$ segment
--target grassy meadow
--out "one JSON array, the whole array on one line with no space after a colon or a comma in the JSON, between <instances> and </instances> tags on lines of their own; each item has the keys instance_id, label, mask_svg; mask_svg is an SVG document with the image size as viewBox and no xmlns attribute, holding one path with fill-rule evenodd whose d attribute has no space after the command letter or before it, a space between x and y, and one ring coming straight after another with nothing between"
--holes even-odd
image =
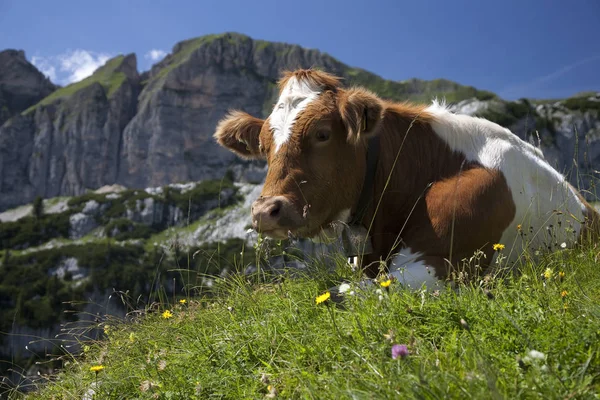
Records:
<instances>
[{"instance_id":1,"label":"grassy meadow","mask_svg":"<svg viewBox=\"0 0 600 400\"><path fill-rule=\"evenodd\" d=\"M592 399L600 397L600 271L598 264L600 248L591 247L566 249L520 267L521 274L499 273L437 291L403 289L397 282L382 281L358 288L358 278L341 256L334 271L328 270L317 259L306 272L270 276L262 270L251 276L237 274L216 278L211 293L200 296L174 297L166 293L142 312L130 312L126 322L114 319L98 320L94 327L101 332L100 339L87 341L78 356L61 355L67 367L56 375L40 377L40 381L19 390L36 389L26 396L13 391L8 396L35 399L248 399L271 398L298 399L470 398L481 399L529 399L533 398ZM354 294L347 293L341 303L334 303L326 290L342 280L350 282ZM93 335L82 330L82 340Z\"/></svg>"}]
</instances>

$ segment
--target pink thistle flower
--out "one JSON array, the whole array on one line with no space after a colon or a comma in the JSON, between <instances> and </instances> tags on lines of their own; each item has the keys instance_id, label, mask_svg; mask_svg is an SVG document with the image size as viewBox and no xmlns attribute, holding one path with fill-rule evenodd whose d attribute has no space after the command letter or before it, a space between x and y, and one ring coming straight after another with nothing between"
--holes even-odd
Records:
<instances>
[{"instance_id":1,"label":"pink thistle flower","mask_svg":"<svg viewBox=\"0 0 600 400\"><path fill-rule=\"evenodd\" d=\"M409 353L406 345L394 344L396 345L393 345L391 350L393 359L397 359L399 357L403 359L407 357Z\"/></svg>"}]
</instances>

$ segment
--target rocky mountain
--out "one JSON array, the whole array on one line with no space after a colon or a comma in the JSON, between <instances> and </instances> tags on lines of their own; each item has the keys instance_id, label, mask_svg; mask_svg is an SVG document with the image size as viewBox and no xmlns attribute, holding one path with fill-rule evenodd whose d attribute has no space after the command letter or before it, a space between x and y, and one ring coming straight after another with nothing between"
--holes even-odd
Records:
<instances>
[{"instance_id":1,"label":"rocky mountain","mask_svg":"<svg viewBox=\"0 0 600 400\"><path fill-rule=\"evenodd\" d=\"M56 86L31 64L27 60L23 51L11 50L0 51L0 126L8 119L35 104L56 90Z\"/></svg>"},{"instance_id":2,"label":"rocky mountain","mask_svg":"<svg viewBox=\"0 0 600 400\"><path fill-rule=\"evenodd\" d=\"M138 74L135 55L120 56L110 60L87 79L56 90L24 57L22 52L6 51L0 61L0 70L33 71L25 84L15 87L11 99L28 98L25 102L11 101L6 117L10 117L0 128L0 210L32 201L38 195L46 198L61 195L77 195L104 185L117 183L133 188L222 177L230 167L241 180L260 181L262 165L254 163L244 164L215 144L212 135L216 123L230 107L240 108L256 115L267 115L276 96L276 83L281 70L302 67L319 67L344 77L348 83L365 85L388 98L425 100L435 96L443 96L453 101L475 98L482 100L496 98L493 94L444 80L422 81L415 79L403 82L388 81L366 71L345 65L327 54L293 45L255 40L243 35L230 33L202 37L177 43L168 56L145 73ZM36 88L38 97L28 95Z\"/></svg>"}]
</instances>

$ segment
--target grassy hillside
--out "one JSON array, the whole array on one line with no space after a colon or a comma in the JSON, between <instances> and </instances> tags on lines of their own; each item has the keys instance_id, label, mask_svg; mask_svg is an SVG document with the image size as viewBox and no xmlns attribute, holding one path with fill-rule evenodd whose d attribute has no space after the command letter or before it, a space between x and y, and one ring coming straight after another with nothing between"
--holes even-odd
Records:
<instances>
[{"instance_id":1,"label":"grassy hillside","mask_svg":"<svg viewBox=\"0 0 600 400\"><path fill-rule=\"evenodd\" d=\"M401 82L397 81L386 80L370 72L357 68L352 68L345 66L349 84L363 86L368 88L382 97L390 100L399 101L409 100L417 102L429 102L435 98L445 98L448 103L454 103L465 99L476 98L480 100L489 100L497 97L496 95L488 91L479 90L471 86L466 86L444 79L437 79L429 81L417 79L413 79Z\"/></svg>"},{"instance_id":2,"label":"grassy hillside","mask_svg":"<svg viewBox=\"0 0 600 400\"><path fill-rule=\"evenodd\" d=\"M39 198L27 209L29 214L19 212L19 220L0 222L0 382L9 368L27 369L43 358L43 354L36 354L36 350L12 347L11 332L29 329L28 340L40 336L47 340L51 330L60 328L60 324L76 321L85 315L86 303L94 293L126 292L142 305L154 300L157 287L172 287L185 292L182 276L176 271L182 264L193 270L186 274L185 283L197 287L202 285L204 273L217 274L240 257L242 239L225 240L221 243L206 243L188 240L185 248L196 254L190 262L187 254L179 248L178 235L190 236L193 230L204 224L209 224L211 215L221 213L239 203L238 187L228 180L219 181L204 181L187 185L187 191L175 186L165 186L151 193L143 190L124 190L117 193L87 193L80 196L44 202ZM72 238L73 229L70 220L79 215L85 215L95 223L82 237ZM151 219L138 217L147 206ZM95 203L97 208L89 214L82 213ZM173 222L171 216L181 214L180 222ZM245 252L249 259L253 248Z\"/></svg>"},{"instance_id":3,"label":"grassy hillside","mask_svg":"<svg viewBox=\"0 0 600 400\"><path fill-rule=\"evenodd\" d=\"M536 265L522 265L520 278L500 275L440 293L401 289L395 281L387 288L375 286L357 290L340 307L327 300L318 304L317 298L341 278L353 279L352 272L340 262L335 273L327 273L315 263L312 270L300 278L257 276L253 279L229 278L216 280L212 296L200 298L173 298L166 294L142 315L132 315L130 324L114 320L99 321L97 327L103 331L103 338L85 346L81 355L69 360L65 372L49 377L52 382L27 397L33 399L81 398L87 393L101 399L123 398L154 399L196 398L200 399L285 398L352 399L375 398L564 398L593 399L600 390L600 270L597 266L597 249L563 250L546 258Z\"/></svg>"}]
</instances>

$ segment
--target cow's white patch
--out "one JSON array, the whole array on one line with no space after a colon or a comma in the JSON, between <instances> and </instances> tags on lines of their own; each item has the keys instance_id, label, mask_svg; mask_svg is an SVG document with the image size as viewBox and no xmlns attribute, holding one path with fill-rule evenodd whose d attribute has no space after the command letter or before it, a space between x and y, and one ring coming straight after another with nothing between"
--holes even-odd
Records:
<instances>
[{"instance_id":1,"label":"cow's white patch","mask_svg":"<svg viewBox=\"0 0 600 400\"><path fill-rule=\"evenodd\" d=\"M299 114L306 106L317 98L322 91L319 87L306 80L299 80L295 77L291 77L283 89L279 98L270 116L270 126L274 136L275 148L276 153L283 144L287 142L291 136L292 128Z\"/></svg>"},{"instance_id":2,"label":"cow's white patch","mask_svg":"<svg viewBox=\"0 0 600 400\"><path fill-rule=\"evenodd\" d=\"M485 119L451 113L444 105L435 101L426 110L435 117L431 127L453 150L462 152L468 160L476 161L488 168L500 170L505 177L512 194L516 207L515 217L503 234L500 242L507 247L502 253L507 256L507 261L515 261L526 247L532 250L542 248L546 250L558 248L563 242L570 246L578 239L585 207L563 176L550 166L539 149L519 138L509 130ZM562 213L554 212L559 209Z\"/></svg>"},{"instance_id":3,"label":"cow's white patch","mask_svg":"<svg viewBox=\"0 0 600 400\"><path fill-rule=\"evenodd\" d=\"M398 282L413 289L420 289L424 283L428 290L443 288L443 282L436 278L434 269L421 260L417 260L424 254L418 252L414 252L409 248L404 248L395 257L392 261L389 268L389 274L398 280Z\"/></svg>"}]
</instances>

